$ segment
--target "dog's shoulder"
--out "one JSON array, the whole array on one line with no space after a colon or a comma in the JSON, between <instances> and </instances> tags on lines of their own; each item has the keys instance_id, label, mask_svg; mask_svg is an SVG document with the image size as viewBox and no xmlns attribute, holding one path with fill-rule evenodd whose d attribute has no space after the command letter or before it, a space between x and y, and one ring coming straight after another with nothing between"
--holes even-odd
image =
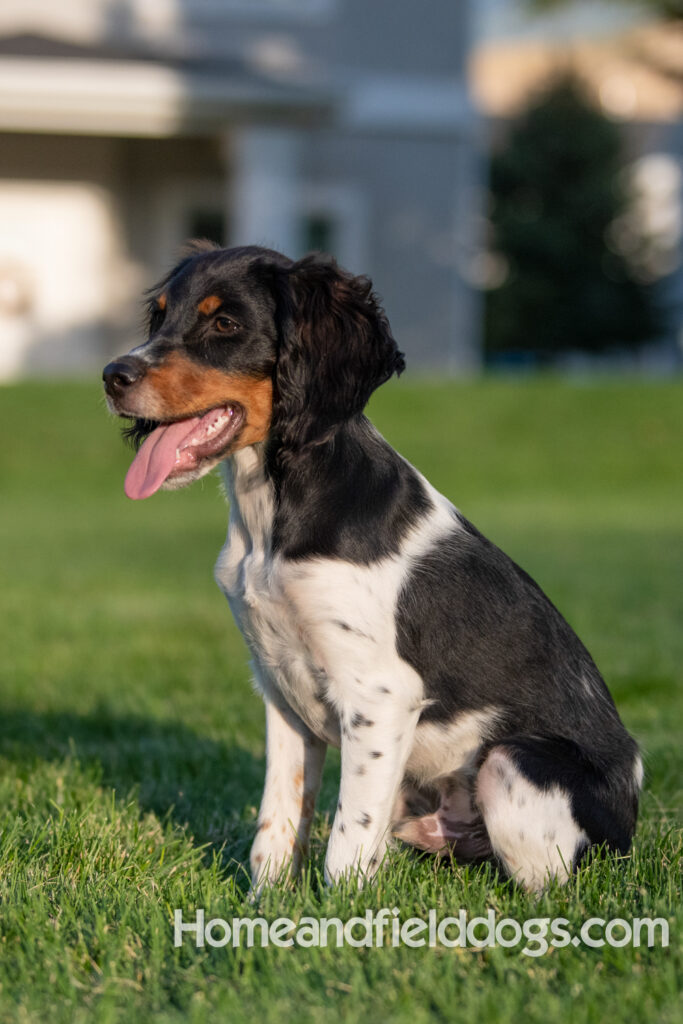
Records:
<instances>
[{"instance_id":1,"label":"dog's shoulder","mask_svg":"<svg viewBox=\"0 0 683 1024\"><path fill-rule=\"evenodd\" d=\"M285 558L298 560L322 557L328 557L359 565L369 565L398 553L406 535L431 513L433 504L422 477L394 449L364 416L349 421L325 442L310 447L290 460L279 487L278 504L274 525L273 548Z\"/></svg>"}]
</instances>

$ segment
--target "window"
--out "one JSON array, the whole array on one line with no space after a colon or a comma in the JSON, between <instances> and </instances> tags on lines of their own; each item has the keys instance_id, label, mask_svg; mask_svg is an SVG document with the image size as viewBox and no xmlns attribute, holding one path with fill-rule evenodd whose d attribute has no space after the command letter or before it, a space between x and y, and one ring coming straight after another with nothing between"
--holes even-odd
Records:
<instances>
[{"instance_id":1,"label":"window","mask_svg":"<svg viewBox=\"0 0 683 1024\"><path fill-rule=\"evenodd\" d=\"M333 255L341 265L357 272L367 263L366 231L368 222L367 199L361 188L353 183L310 183L302 185L298 203L299 217L298 238L301 252L320 251Z\"/></svg>"}]
</instances>

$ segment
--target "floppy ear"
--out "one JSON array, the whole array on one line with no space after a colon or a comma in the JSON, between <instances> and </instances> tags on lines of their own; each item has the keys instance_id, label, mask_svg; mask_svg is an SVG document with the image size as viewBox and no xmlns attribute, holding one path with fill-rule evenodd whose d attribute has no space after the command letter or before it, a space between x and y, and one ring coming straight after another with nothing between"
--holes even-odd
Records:
<instances>
[{"instance_id":1,"label":"floppy ear","mask_svg":"<svg viewBox=\"0 0 683 1024\"><path fill-rule=\"evenodd\" d=\"M405 361L394 340L385 314L372 290L372 284L367 277L355 277L340 268L332 258L311 255L285 268L276 268L278 316L281 327L278 359L275 374L273 421L274 433L289 447L297 447L322 437L339 424L362 412L372 392L394 373L400 374L405 367Z\"/></svg>"}]
</instances>

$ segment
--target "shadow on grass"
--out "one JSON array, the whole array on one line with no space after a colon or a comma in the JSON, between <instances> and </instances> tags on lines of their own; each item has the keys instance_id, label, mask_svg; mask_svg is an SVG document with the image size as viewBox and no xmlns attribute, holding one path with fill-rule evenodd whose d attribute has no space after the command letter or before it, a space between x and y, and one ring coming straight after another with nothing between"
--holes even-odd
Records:
<instances>
[{"instance_id":1,"label":"shadow on grass","mask_svg":"<svg viewBox=\"0 0 683 1024\"><path fill-rule=\"evenodd\" d=\"M150 812L184 830L198 845L207 846L202 855L208 864L218 854L225 876L234 876L240 888L247 890L248 854L255 831L257 809L264 781L264 760L237 743L224 742L202 736L178 721L161 721L134 715L117 715L103 707L89 714L21 710L5 711L0 718L0 759L15 765L18 775L39 788L40 765L69 759L83 774L83 787L91 792L98 786L114 789L117 799L124 802L134 799L141 812ZM318 810L335 806L339 765L337 752L329 751ZM640 840L636 845L637 855L644 838L646 847L652 847L654 820L641 821ZM607 852L593 849L582 865L594 863L614 864ZM407 862L432 861L432 855L404 847ZM471 870L482 871L482 881L489 879L496 866L485 861L471 864ZM449 857L440 862L444 871L450 870ZM628 870L625 865L617 874L627 876ZM620 858L626 866L631 858Z\"/></svg>"},{"instance_id":2,"label":"shadow on grass","mask_svg":"<svg viewBox=\"0 0 683 1024\"><path fill-rule=\"evenodd\" d=\"M181 827L200 844L209 844L207 856L220 851L227 873L240 874L255 830L256 812L264 779L264 762L239 744L220 742L197 734L182 723L160 721L132 715L119 716L103 708L89 714L19 710L4 712L0 718L0 757L15 764L20 775L34 776L40 763L70 758L87 773L86 784L113 788L118 799L135 799L142 812L150 812Z\"/></svg>"}]
</instances>

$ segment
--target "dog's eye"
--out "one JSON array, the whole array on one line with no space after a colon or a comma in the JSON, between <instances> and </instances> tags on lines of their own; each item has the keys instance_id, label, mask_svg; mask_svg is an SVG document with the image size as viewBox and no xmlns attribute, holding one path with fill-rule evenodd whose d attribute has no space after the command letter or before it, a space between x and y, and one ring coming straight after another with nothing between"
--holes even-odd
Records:
<instances>
[{"instance_id":1,"label":"dog's eye","mask_svg":"<svg viewBox=\"0 0 683 1024\"><path fill-rule=\"evenodd\" d=\"M233 320L227 316L223 315L219 315L215 320L215 325L218 331L222 333L233 334L240 330L240 326Z\"/></svg>"}]
</instances>

